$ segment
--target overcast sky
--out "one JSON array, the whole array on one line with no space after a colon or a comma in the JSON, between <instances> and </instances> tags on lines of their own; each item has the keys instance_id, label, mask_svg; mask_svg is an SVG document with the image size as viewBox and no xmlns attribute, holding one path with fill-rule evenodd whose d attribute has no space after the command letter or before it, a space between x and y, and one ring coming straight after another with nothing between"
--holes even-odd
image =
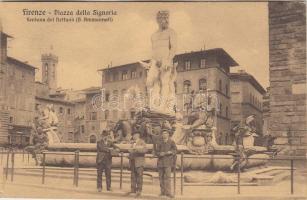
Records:
<instances>
[{"instance_id":1,"label":"overcast sky","mask_svg":"<svg viewBox=\"0 0 307 200\"><path fill-rule=\"evenodd\" d=\"M112 3L0 3L2 22L4 31L14 37L9 43L9 55L23 61L40 68L41 64L40 60L41 54L50 52L50 46L53 45L53 52L59 57L58 72L58 85L64 88L82 89L87 87L100 85L100 76L97 70L106 67L111 61L113 65L123 64L149 58L151 51L150 36L157 28L155 17L156 12L161 9L168 9L170 13L170 26L176 31L178 38L178 53L200 50L202 48L223 48L239 63L240 67L234 67L232 71L243 69L254 76L265 87L269 86L268 23L267 2L240 3L236 2L228 3L214 3L210 2L202 3ZM90 10L96 9L101 10L115 9L118 14L112 23L33 23L26 21L26 17L22 15L22 8L33 9L45 9L50 11L54 9L69 10L85 9ZM41 71L37 71L37 80L41 80Z\"/></svg>"}]
</instances>

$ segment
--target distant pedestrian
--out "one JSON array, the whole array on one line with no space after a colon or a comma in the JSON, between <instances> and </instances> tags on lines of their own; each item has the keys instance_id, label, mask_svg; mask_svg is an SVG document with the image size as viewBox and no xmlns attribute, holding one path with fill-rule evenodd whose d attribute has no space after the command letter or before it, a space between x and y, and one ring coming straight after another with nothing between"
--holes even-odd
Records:
<instances>
[{"instance_id":1,"label":"distant pedestrian","mask_svg":"<svg viewBox=\"0 0 307 200\"><path fill-rule=\"evenodd\" d=\"M146 144L144 140L140 138L140 133L136 131L133 135L133 141L131 149L128 151L130 152L129 157L129 161L131 173L131 192L127 194L136 194L136 198L137 197L141 196L142 191L143 179L143 174L145 162L145 154L147 151Z\"/></svg>"},{"instance_id":2,"label":"distant pedestrian","mask_svg":"<svg viewBox=\"0 0 307 200\"><path fill-rule=\"evenodd\" d=\"M170 138L170 130L166 129L162 130L162 140L157 145L156 154L158 157L157 165L159 174L160 186L161 193L160 196L165 196L173 198L174 196L172 195L171 188L171 172L175 162L174 161L176 155L177 149L175 142L171 139Z\"/></svg>"},{"instance_id":3,"label":"distant pedestrian","mask_svg":"<svg viewBox=\"0 0 307 200\"><path fill-rule=\"evenodd\" d=\"M111 174L112 160L112 156L111 152L112 148L116 148L107 131L103 131L101 135L101 139L97 141L97 155L96 159L97 169L97 188L98 192L102 192L102 176L103 170L105 173L106 181L106 185L107 191L111 191Z\"/></svg>"}]
</instances>

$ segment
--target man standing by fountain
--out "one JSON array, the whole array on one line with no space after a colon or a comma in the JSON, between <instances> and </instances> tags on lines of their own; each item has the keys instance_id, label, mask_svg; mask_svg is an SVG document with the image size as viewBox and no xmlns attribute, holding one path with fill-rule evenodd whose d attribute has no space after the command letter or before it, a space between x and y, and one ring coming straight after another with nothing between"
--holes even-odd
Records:
<instances>
[{"instance_id":1,"label":"man standing by fountain","mask_svg":"<svg viewBox=\"0 0 307 200\"><path fill-rule=\"evenodd\" d=\"M158 157L157 165L159 174L160 186L161 193L160 196L167 196L173 198L173 196L171 190L171 170L175 163L175 158L177 150L177 148L175 142L171 139L170 138L170 130L166 129L165 128L162 132L162 140L161 142L157 144L156 154Z\"/></svg>"},{"instance_id":2,"label":"man standing by fountain","mask_svg":"<svg viewBox=\"0 0 307 200\"><path fill-rule=\"evenodd\" d=\"M131 150L129 150L130 154L129 155L129 161L131 173L131 192L128 194L135 194L136 192L136 197L138 197L141 195L143 182L143 173L145 162L145 153L147 152L146 145L145 141L144 140L140 138L140 133L136 131L133 135L133 141Z\"/></svg>"},{"instance_id":3,"label":"man standing by fountain","mask_svg":"<svg viewBox=\"0 0 307 200\"><path fill-rule=\"evenodd\" d=\"M98 192L102 192L102 174L104 170L105 174L107 191L111 191L111 171L112 161L111 148L116 148L114 145L113 141L111 141L108 132L104 130L101 135L101 139L97 142L97 155L96 159L97 169L97 188Z\"/></svg>"}]
</instances>

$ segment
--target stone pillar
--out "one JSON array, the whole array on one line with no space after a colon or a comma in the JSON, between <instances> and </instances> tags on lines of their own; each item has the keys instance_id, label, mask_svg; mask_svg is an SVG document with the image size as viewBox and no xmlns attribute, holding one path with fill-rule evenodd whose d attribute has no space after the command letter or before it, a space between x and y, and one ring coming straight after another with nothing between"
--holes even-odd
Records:
<instances>
[{"instance_id":1,"label":"stone pillar","mask_svg":"<svg viewBox=\"0 0 307 200\"><path fill-rule=\"evenodd\" d=\"M291 154L302 155L306 153L306 138L307 134L306 127L306 11L305 4L301 2L275 2L270 1L268 4L269 8L269 41L270 81L270 116L269 129L272 134L278 137L275 143L279 145L291 146Z\"/></svg>"}]
</instances>

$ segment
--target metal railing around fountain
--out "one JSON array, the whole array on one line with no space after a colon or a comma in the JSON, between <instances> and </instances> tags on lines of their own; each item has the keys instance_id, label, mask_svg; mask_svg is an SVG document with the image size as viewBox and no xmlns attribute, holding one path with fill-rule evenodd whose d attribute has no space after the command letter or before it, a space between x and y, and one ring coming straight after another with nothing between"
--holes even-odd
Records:
<instances>
[{"instance_id":1,"label":"metal railing around fountain","mask_svg":"<svg viewBox=\"0 0 307 200\"><path fill-rule=\"evenodd\" d=\"M306 161L306 158L298 157L292 157L290 158L247 158L250 160L257 160L276 161L286 161L290 163L290 168L288 169L282 169L285 170L290 170L290 192L292 196L294 193L294 161ZM195 157L190 156L183 153L181 153L180 162L180 174L181 185L180 183L181 189L180 194L183 195L184 191L184 186L190 186L184 184L184 175L183 177L184 171L184 167L183 162L184 164L184 158L190 158L195 159ZM237 190L237 194L241 194L241 186L242 188L241 179L241 169L238 164L235 170L235 172L237 175L237 185L236 183ZM210 158L200 155L196 158L199 159L210 159ZM229 159L233 160L233 158L225 157L219 157L214 159ZM236 159L239 163L241 159L240 155L239 155L234 158Z\"/></svg>"},{"instance_id":2,"label":"metal railing around fountain","mask_svg":"<svg viewBox=\"0 0 307 200\"><path fill-rule=\"evenodd\" d=\"M74 155L73 176L73 186L78 188L79 182L79 164L80 156L86 156L84 155L80 155L80 151L78 150L74 152L50 152L46 151L42 152L42 157L41 170L42 168L41 177L41 183L44 184L46 183L46 156L51 154L62 155ZM4 155L6 155L6 160L5 167L3 167L3 174L6 181L10 171L10 179L12 183L14 181L15 163L15 154L23 154L23 162L25 162L24 158L27 153L28 157L28 163L29 161L29 154L22 150L16 150L11 148L5 149L0 147L1 158L1 162L3 162ZM173 170L173 190L176 195L176 189L177 170L181 173L180 174L180 194L183 195L185 187L194 186L192 185L188 185L184 183L184 159L211 159L206 156L200 155L196 157L189 154L184 154L183 151L180 155L180 164L178 169L176 170ZM295 161L305 161L306 163L306 158L298 157L291 157L287 158L248 158L255 160L280 161L284 161L289 162L290 168L285 170L290 170L290 194L294 194L294 165ZM120 165L119 188L122 189L123 187L123 171L124 167L123 162L124 157L129 157L123 153L121 153L117 156L112 157L120 157ZM236 186L237 190L237 194L240 194L242 185L241 182L241 170L238 166L235 171L237 175L237 181ZM214 159L234 159L227 157L217 157ZM146 155L146 158L156 158L156 156L152 156ZM239 161L242 159L239 155L235 158ZM95 156L94 154L89 156Z\"/></svg>"}]
</instances>

